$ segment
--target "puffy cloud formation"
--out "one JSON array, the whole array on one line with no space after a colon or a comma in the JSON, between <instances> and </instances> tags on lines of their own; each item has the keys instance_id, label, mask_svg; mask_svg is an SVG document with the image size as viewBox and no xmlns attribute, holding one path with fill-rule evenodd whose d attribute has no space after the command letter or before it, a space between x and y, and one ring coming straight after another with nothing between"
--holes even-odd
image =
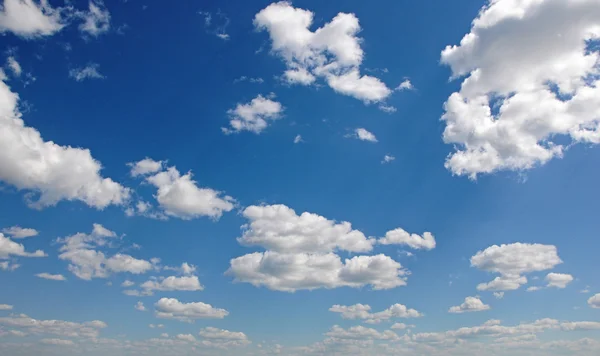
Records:
<instances>
[{"instance_id":1,"label":"puffy cloud formation","mask_svg":"<svg viewBox=\"0 0 600 356\"><path fill-rule=\"evenodd\" d=\"M474 180L479 174L505 170L525 170L562 156L569 144L582 143L600 143L600 82L598 78L599 51L590 49L590 43L600 40L600 3L595 0L568 1L564 0L531 1L493 0L481 10L477 18L473 21L470 33L464 36L459 45L449 46L441 53L441 62L451 67L453 78L464 77L460 91L452 94L445 104L445 113L442 118L447 123L442 139L458 148L448 158L445 165L453 174L467 175ZM571 143L563 144L566 137Z\"/></svg>"},{"instance_id":2,"label":"puffy cloud formation","mask_svg":"<svg viewBox=\"0 0 600 356\"><path fill-rule=\"evenodd\" d=\"M97 209L102 209L112 204L119 205L123 204L129 197L129 190L108 178L100 177L101 164L92 157L89 150L67 146L61 146L51 141L44 141L39 132L31 127L27 127L21 117L21 113L18 109L19 96L11 91L4 81L0 81L0 181L14 186L18 189L38 193L40 198L36 201L29 200L30 206L38 208L55 205L62 200L77 200Z\"/></svg>"},{"instance_id":3,"label":"puffy cloud formation","mask_svg":"<svg viewBox=\"0 0 600 356\"><path fill-rule=\"evenodd\" d=\"M242 332L234 332L222 329L212 327L208 327L200 330L199 335L204 339L201 343L205 346L222 349L226 349L232 347L237 347L247 345L251 343L246 335Z\"/></svg>"},{"instance_id":4,"label":"puffy cloud formation","mask_svg":"<svg viewBox=\"0 0 600 356\"><path fill-rule=\"evenodd\" d=\"M11 257L45 257L47 256L43 251L39 250L32 252L26 252L23 245L13 241L9 238L0 233L0 259L7 259Z\"/></svg>"},{"instance_id":5,"label":"puffy cloud formation","mask_svg":"<svg viewBox=\"0 0 600 356\"><path fill-rule=\"evenodd\" d=\"M314 31L309 30L313 22L314 15L311 11L293 7L291 3L286 1L282 1L272 4L257 13L254 19L254 24L257 29L267 31L270 35L272 51L281 57L288 67L281 78L291 84L311 85L319 78L324 78L328 85L335 91L342 94L354 97L367 103L384 101L392 92L380 79L370 76L360 74L359 68L363 60L364 54L360 45L362 40L357 35L361 28L358 19L354 14L340 13L329 22Z\"/></svg>"},{"instance_id":6,"label":"puffy cloud formation","mask_svg":"<svg viewBox=\"0 0 600 356\"><path fill-rule=\"evenodd\" d=\"M119 240L116 234L99 224L94 224L92 234L78 233L74 235L57 239L58 243L62 244L60 249L61 253L58 258L69 262L69 270L79 278L86 280L90 280L94 278L106 278L112 273L121 273L125 272L135 274L141 274L153 269L153 263L124 254L118 253L110 257L106 257L104 253L94 248L106 247L110 247Z\"/></svg>"},{"instance_id":7,"label":"puffy cloud formation","mask_svg":"<svg viewBox=\"0 0 600 356\"><path fill-rule=\"evenodd\" d=\"M130 174L133 177L143 176L156 173L162 171L163 167L164 161L156 161L147 157L140 161L126 164L131 167Z\"/></svg>"},{"instance_id":8,"label":"puffy cloud formation","mask_svg":"<svg viewBox=\"0 0 600 356\"><path fill-rule=\"evenodd\" d=\"M359 128L355 129L353 134L350 134L345 137L355 138L362 141L366 141L375 143L378 142L378 141L375 135L367 130L363 128Z\"/></svg>"},{"instance_id":9,"label":"puffy cloud formation","mask_svg":"<svg viewBox=\"0 0 600 356\"><path fill-rule=\"evenodd\" d=\"M49 36L61 30L65 24L65 20L62 18L60 9L55 9L51 7L47 0L42 0L37 3L32 0L4 0L1 8L0 6L0 33L11 32L18 36L28 39L45 36Z\"/></svg>"},{"instance_id":10,"label":"puffy cloud formation","mask_svg":"<svg viewBox=\"0 0 600 356\"><path fill-rule=\"evenodd\" d=\"M527 283L526 277L522 276L523 274L551 269L562 262L557 253L556 247L552 245L533 244L521 243L505 244L499 246L495 245L476 253L470 260L471 266L486 271L500 274L501 276L488 283L478 285L477 290L498 291L516 290L522 285Z\"/></svg>"},{"instance_id":11,"label":"puffy cloud formation","mask_svg":"<svg viewBox=\"0 0 600 356\"><path fill-rule=\"evenodd\" d=\"M552 287L562 289L567 288L565 287L575 279L569 274L553 273L549 273L545 278L548 284L547 285L548 288Z\"/></svg>"},{"instance_id":12,"label":"puffy cloud formation","mask_svg":"<svg viewBox=\"0 0 600 356\"><path fill-rule=\"evenodd\" d=\"M79 25L79 30L85 34L90 36L97 37L102 34L108 32L110 28L110 21L111 17L109 12L100 0L94 0L89 2L89 10L86 12L83 11L77 12L77 15L85 21Z\"/></svg>"},{"instance_id":13,"label":"puffy cloud formation","mask_svg":"<svg viewBox=\"0 0 600 356\"><path fill-rule=\"evenodd\" d=\"M423 316L421 313L414 309L410 309L401 304L395 304L383 311L374 313L371 313L371 309L370 305L356 304L351 306L335 305L330 308L329 311L341 314L342 318L347 319L361 319L370 324L376 324L394 318L417 318Z\"/></svg>"},{"instance_id":14,"label":"puffy cloud formation","mask_svg":"<svg viewBox=\"0 0 600 356\"><path fill-rule=\"evenodd\" d=\"M98 338L100 330L107 327L106 323L96 320L88 322L80 323L58 320L38 320L31 318L23 314L18 315L13 315L6 317L0 317L0 325L16 328L23 330L30 334L40 334L53 335L61 337L76 338Z\"/></svg>"},{"instance_id":15,"label":"puffy cloud formation","mask_svg":"<svg viewBox=\"0 0 600 356\"><path fill-rule=\"evenodd\" d=\"M4 228L1 232L9 236L14 239L19 239L36 236L40 233L36 230L31 228L24 228L17 226L12 226L14 227Z\"/></svg>"},{"instance_id":16,"label":"puffy cloud formation","mask_svg":"<svg viewBox=\"0 0 600 356\"><path fill-rule=\"evenodd\" d=\"M248 246L261 246L271 251L286 253L309 252L326 252L338 249L353 252L371 252L375 239L367 238L362 232L353 229L349 222L337 222L313 213L305 212L299 215L292 209L284 205L268 205L266 206L249 206L243 212L243 216L250 221L244 228L243 236L237 239L242 244Z\"/></svg>"},{"instance_id":17,"label":"puffy cloud formation","mask_svg":"<svg viewBox=\"0 0 600 356\"><path fill-rule=\"evenodd\" d=\"M600 293L589 298L587 302L588 304L591 308L600 309Z\"/></svg>"},{"instance_id":18,"label":"puffy cloud formation","mask_svg":"<svg viewBox=\"0 0 600 356\"><path fill-rule=\"evenodd\" d=\"M134 307L136 310L141 311L146 311L146 308L143 303L144 302L138 301Z\"/></svg>"},{"instance_id":19,"label":"puffy cloud formation","mask_svg":"<svg viewBox=\"0 0 600 356\"><path fill-rule=\"evenodd\" d=\"M151 280L147 281L139 286L147 292L158 291L197 291L205 289L200 283L197 276L183 276L179 277L175 276L170 276L164 279L156 280Z\"/></svg>"},{"instance_id":20,"label":"puffy cloud formation","mask_svg":"<svg viewBox=\"0 0 600 356\"><path fill-rule=\"evenodd\" d=\"M477 297L466 297L464 303L458 306L454 306L449 309L449 313L455 313L476 312L489 310L490 306L485 304Z\"/></svg>"},{"instance_id":21,"label":"puffy cloud formation","mask_svg":"<svg viewBox=\"0 0 600 356\"><path fill-rule=\"evenodd\" d=\"M222 319L230 313L223 309L214 308L211 305L200 302L190 303L183 303L176 299L172 298L161 298L155 305L157 318L172 319L188 322L198 319Z\"/></svg>"},{"instance_id":22,"label":"puffy cloud formation","mask_svg":"<svg viewBox=\"0 0 600 356\"><path fill-rule=\"evenodd\" d=\"M405 285L408 273L399 263L384 255L368 256L356 256L343 261L334 251L367 252L372 250L375 239L366 237L362 232L352 229L351 224L347 222L338 223L318 215L306 212L299 215L292 209L284 205L271 205L267 206L250 206L244 210L243 215L250 222L243 226L244 233L238 240L242 245L264 247L267 251L248 254L231 260L227 274L234 276L236 281L250 283L256 286L264 286L273 290L292 292L301 289L335 288L344 286L355 287L370 285L375 289L387 289Z\"/></svg>"},{"instance_id":23,"label":"puffy cloud formation","mask_svg":"<svg viewBox=\"0 0 600 356\"><path fill-rule=\"evenodd\" d=\"M329 342L330 341L335 341L336 339L351 340L398 340L399 338L397 334L390 330L387 330L383 332L380 332L374 329L361 326L356 326L345 329L335 324L328 332L324 334L330 338Z\"/></svg>"},{"instance_id":24,"label":"puffy cloud formation","mask_svg":"<svg viewBox=\"0 0 600 356\"><path fill-rule=\"evenodd\" d=\"M39 278L56 281L64 281L67 279L61 274L51 274L47 273L43 272L45 273L40 273L35 275Z\"/></svg>"},{"instance_id":25,"label":"puffy cloud formation","mask_svg":"<svg viewBox=\"0 0 600 356\"><path fill-rule=\"evenodd\" d=\"M411 248L416 249L420 249L431 250L436 247L436 242L434 236L430 232L426 232L421 236L417 234L411 234L407 232L401 228L397 228L397 229L389 231L386 233L385 237L378 240L378 243L384 245L405 245Z\"/></svg>"},{"instance_id":26,"label":"puffy cloud formation","mask_svg":"<svg viewBox=\"0 0 600 356\"><path fill-rule=\"evenodd\" d=\"M227 134L244 131L248 131L259 134L269 126L269 121L273 121L281 118L284 108L281 103L259 95L246 104L239 103L234 109L231 109L227 112L230 117L230 124L231 128L222 128L223 132Z\"/></svg>"}]
</instances>

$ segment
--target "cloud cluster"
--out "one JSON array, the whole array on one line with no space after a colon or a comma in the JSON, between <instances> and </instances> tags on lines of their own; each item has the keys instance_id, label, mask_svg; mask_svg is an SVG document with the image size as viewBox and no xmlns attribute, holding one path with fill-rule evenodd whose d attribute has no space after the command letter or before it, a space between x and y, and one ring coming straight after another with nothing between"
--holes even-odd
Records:
<instances>
[{"instance_id":1,"label":"cloud cluster","mask_svg":"<svg viewBox=\"0 0 600 356\"><path fill-rule=\"evenodd\" d=\"M0 233L0 259L7 259L13 257L44 257L48 256L41 250L38 250L34 252L26 252L24 245L13 241L9 238L4 236L4 234Z\"/></svg>"},{"instance_id":2,"label":"cloud cluster","mask_svg":"<svg viewBox=\"0 0 600 356\"><path fill-rule=\"evenodd\" d=\"M18 315L13 315L6 317L0 317L0 325L17 328L25 331L30 334L53 335L61 337L76 338L98 338L100 330L107 327L106 323L96 320L88 322L80 323L58 320L38 320L31 318L23 314Z\"/></svg>"},{"instance_id":3,"label":"cloud cluster","mask_svg":"<svg viewBox=\"0 0 600 356\"><path fill-rule=\"evenodd\" d=\"M269 126L269 122L280 119L284 110L283 106L280 102L274 101L272 97L269 98L259 95L248 103L244 104L240 103L233 109L228 110L230 128L221 128L225 134L236 133L243 131L248 131L259 134Z\"/></svg>"},{"instance_id":4,"label":"cloud cluster","mask_svg":"<svg viewBox=\"0 0 600 356\"><path fill-rule=\"evenodd\" d=\"M445 47L441 55L441 62L451 67L453 78L465 77L460 90L452 94L445 103L445 112L442 118L447 124L442 138L447 143L455 145L456 151L447 158L446 167L456 175L467 175L474 179L480 174L504 170L526 170L563 155L569 144L584 143L600 144L600 86L598 64L599 52L590 48L591 44L600 40L598 21L600 14L600 3L595 0L563 1L530 1L496 0L483 8L473 23L470 33L466 34L458 45Z\"/></svg>"},{"instance_id":5,"label":"cloud cluster","mask_svg":"<svg viewBox=\"0 0 600 356\"><path fill-rule=\"evenodd\" d=\"M395 304L380 312L371 313L371 305L356 304L351 306L335 305L328 310L336 313L340 313L343 319L348 319L352 320L357 319L361 319L370 324L377 324L383 321L387 321L393 318L416 318L424 316L421 313L414 309L407 308L405 305L399 304Z\"/></svg>"},{"instance_id":6,"label":"cloud cluster","mask_svg":"<svg viewBox=\"0 0 600 356\"><path fill-rule=\"evenodd\" d=\"M161 298L155 305L155 314L158 318L169 319L173 319L186 322L190 322L197 319L222 319L230 313L223 309L214 308L209 304L199 302L187 303L183 303L174 298Z\"/></svg>"},{"instance_id":7,"label":"cloud cluster","mask_svg":"<svg viewBox=\"0 0 600 356\"><path fill-rule=\"evenodd\" d=\"M293 7L291 3L286 1L282 1L271 4L255 15L254 24L257 29L266 31L270 34L272 52L280 56L284 61L287 67L282 77L287 83L309 85L315 83L318 78L324 78L328 85L336 92L354 97L367 103L374 102L380 102L387 98L392 92L382 81L375 77L360 74L359 68L364 58L364 53L361 47L361 40L357 35L361 29L358 19L354 14L342 13L337 14L332 20L314 31L309 30L313 23L314 15L311 11Z\"/></svg>"}]
</instances>

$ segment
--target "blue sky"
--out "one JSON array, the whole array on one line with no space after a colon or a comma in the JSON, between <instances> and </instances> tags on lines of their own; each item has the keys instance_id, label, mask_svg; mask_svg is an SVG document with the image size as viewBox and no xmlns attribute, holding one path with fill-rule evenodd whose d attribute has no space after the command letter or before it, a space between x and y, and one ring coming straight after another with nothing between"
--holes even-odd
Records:
<instances>
[{"instance_id":1,"label":"blue sky","mask_svg":"<svg viewBox=\"0 0 600 356\"><path fill-rule=\"evenodd\" d=\"M4 0L0 12L0 246L0 350L7 355L274 355L467 355L485 352L497 355L596 355L600 350L600 282L597 276L597 192L600 131L599 73L600 5L597 0L510 0L446 2L382 1L369 5L361 1L223 2L182 1L166 4L135 0L67 1Z\"/></svg>"}]
</instances>

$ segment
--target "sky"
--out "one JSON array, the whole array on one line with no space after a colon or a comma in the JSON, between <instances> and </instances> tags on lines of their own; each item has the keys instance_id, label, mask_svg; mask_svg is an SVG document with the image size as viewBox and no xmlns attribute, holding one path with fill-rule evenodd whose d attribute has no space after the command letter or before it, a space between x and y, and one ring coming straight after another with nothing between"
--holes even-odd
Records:
<instances>
[{"instance_id":1,"label":"sky","mask_svg":"<svg viewBox=\"0 0 600 356\"><path fill-rule=\"evenodd\" d=\"M0 13L0 354L10 356L51 355L390 355L598 355L600 351L600 280L598 276L598 188L600 171L600 0L328 1L191 1L156 2L144 0L1 0Z\"/></svg>"}]
</instances>

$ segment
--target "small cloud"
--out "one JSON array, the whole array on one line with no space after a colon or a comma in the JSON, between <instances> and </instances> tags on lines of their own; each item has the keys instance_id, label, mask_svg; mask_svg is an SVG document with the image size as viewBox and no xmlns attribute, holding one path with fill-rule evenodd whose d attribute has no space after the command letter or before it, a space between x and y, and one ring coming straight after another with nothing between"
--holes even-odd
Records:
<instances>
[{"instance_id":1,"label":"small cloud","mask_svg":"<svg viewBox=\"0 0 600 356\"><path fill-rule=\"evenodd\" d=\"M264 79L260 77L258 77L254 78L245 76L241 76L233 81L234 84L246 81L251 83L255 83L260 84L264 83Z\"/></svg>"},{"instance_id":2,"label":"small cloud","mask_svg":"<svg viewBox=\"0 0 600 356\"><path fill-rule=\"evenodd\" d=\"M59 274L40 273L35 275L39 278L56 281L65 281L66 279L63 275Z\"/></svg>"},{"instance_id":3,"label":"small cloud","mask_svg":"<svg viewBox=\"0 0 600 356\"><path fill-rule=\"evenodd\" d=\"M380 104L378 108L382 111L388 113L393 113L397 111L397 108L393 106L390 105L390 106L384 104Z\"/></svg>"},{"instance_id":4,"label":"small cloud","mask_svg":"<svg viewBox=\"0 0 600 356\"><path fill-rule=\"evenodd\" d=\"M143 303L144 302L138 301L136 305L135 304L135 309L139 311L146 311L146 308Z\"/></svg>"},{"instance_id":5,"label":"small cloud","mask_svg":"<svg viewBox=\"0 0 600 356\"><path fill-rule=\"evenodd\" d=\"M378 141L375 135L367 130L363 128L359 128L355 129L353 134L349 134L344 137L350 138L354 138L358 139L362 141L367 141L376 143Z\"/></svg>"},{"instance_id":6,"label":"small cloud","mask_svg":"<svg viewBox=\"0 0 600 356\"><path fill-rule=\"evenodd\" d=\"M395 160L396 158L394 156L390 155L385 155L382 161L381 162L382 164L386 164L391 162Z\"/></svg>"},{"instance_id":7,"label":"small cloud","mask_svg":"<svg viewBox=\"0 0 600 356\"><path fill-rule=\"evenodd\" d=\"M304 142L301 135L297 135L294 139L294 143L296 144Z\"/></svg>"},{"instance_id":8,"label":"small cloud","mask_svg":"<svg viewBox=\"0 0 600 356\"><path fill-rule=\"evenodd\" d=\"M106 77L98 71L99 65L95 63L91 63L84 67L71 69L68 76L79 82L88 79L103 79Z\"/></svg>"},{"instance_id":9,"label":"small cloud","mask_svg":"<svg viewBox=\"0 0 600 356\"><path fill-rule=\"evenodd\" d=\"M9 69L10 69L14 76L18 77L22 75L22 70L21 66L17 60L12 56L11 56L7 58L7 62L6 64L8 68Z\"/></svg>"},{"instance_id":10,"label":"small cloud","mask_svg":"<svg viewBox=\"0 0 600 356\"><path fill-rule=\"evenodd\" d=\"M199 14L204 17L204 27L207 33L213 34L219 38L226 41L230 39L230 35L226 31L230 23L230 19L224 14L219 10L215 13L207 12L200 11Z\"/></svg>"},{"instance_id":11,"label":"small cloud","mask_svg":"<svg viewBox=\"0 0 600 356\"><path fill-rule=\"evenodd\" d=\"M414 88L414 87L410 80L408 79L404 80L395 90L400 91L409 90L413 90Z\"/></svg>"}]
</instances>

